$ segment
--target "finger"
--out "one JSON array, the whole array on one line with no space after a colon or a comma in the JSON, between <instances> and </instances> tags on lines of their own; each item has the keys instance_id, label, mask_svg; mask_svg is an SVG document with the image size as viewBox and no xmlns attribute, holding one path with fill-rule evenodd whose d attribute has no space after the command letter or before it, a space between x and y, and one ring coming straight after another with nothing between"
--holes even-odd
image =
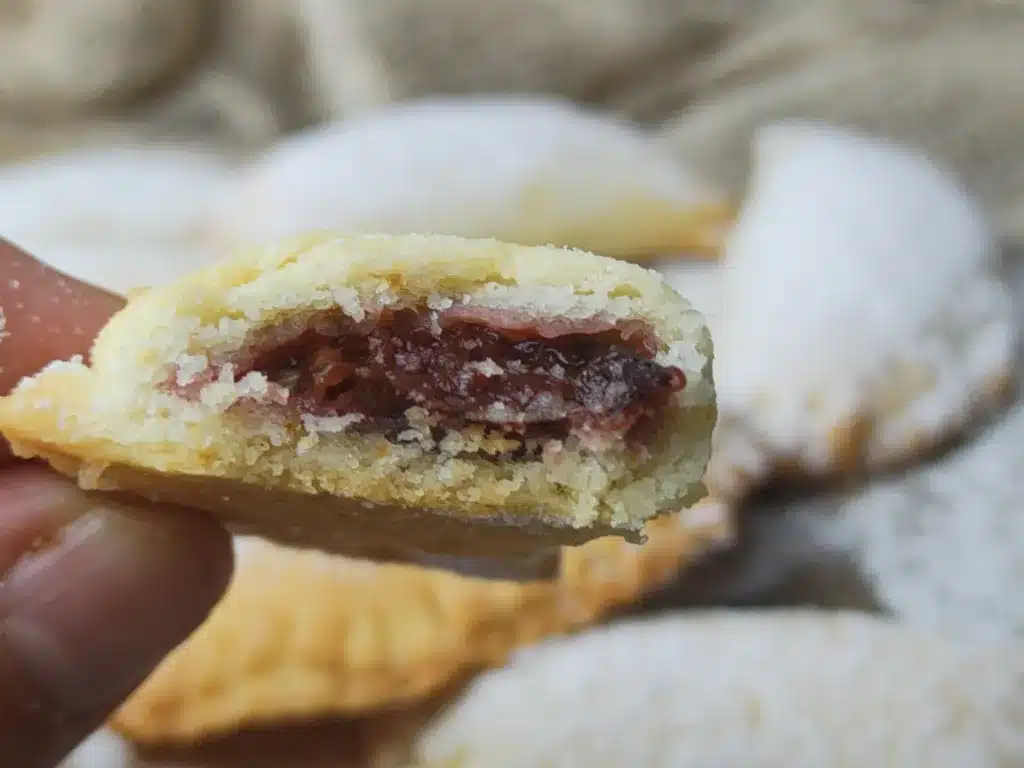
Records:
<instances>
[{"instance_id":1,"label":"finger","mask_svg":"<svg viewBox=\"0 0 1024 768\"><path fill-rule=\"evenodd\" d=\"M89 496L46 470L27 465L6 470L0 478L0 753L6 762L26 768L53 765L106 719L157 664L201 622L226 588L232 567L232 551L228 535L207 517L182 510L152 512Z\"/></svg>"},{"instance_id":2,"label":"finger","mask_svg":"<svg viewBox=\"0 0 1024 768\"><path fill-rule=\"evenodd\" d=\"M47 266L8 242L0 240L0 301L4 322L4 336L0 344L0 395L5 394L23 377L35 373L49 362L87 354L94 337L110 316L123 306L122 298L67 276Z\"/></svg>"}]
</instances>

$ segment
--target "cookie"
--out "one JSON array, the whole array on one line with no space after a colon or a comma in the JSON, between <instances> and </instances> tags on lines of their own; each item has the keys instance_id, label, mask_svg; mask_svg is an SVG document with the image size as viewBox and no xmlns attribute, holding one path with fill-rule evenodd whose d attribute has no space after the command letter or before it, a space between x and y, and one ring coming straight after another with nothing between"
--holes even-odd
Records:
<instances>
[{"instance_id":1,"label":"cookie","mask_svg":"<svg viewBox=\"0 0 1024 768\"><path fill-rule=\"evenodd\" d=\"M112 723L121 732L144 743L189 743L248 727L383 710L426 698L480 669L503 663L515 648L585 625L671 579L683 566L731 539L731 516L725 506L708 501L676 516L657 520L648 526L649 541L641 548L612 537L566 551L559 581L522 584L472 579L445 572L400 565L380 565L284 548L258 539L239 539L237 574L227 596L193 637L169 656L117 714Z\"/></svg>"},{"instance_id":2,"label":"cookie","mask_svg":"<svg viewBox=\"0 0 1024 768\"><path fill-rule=\"evenodd\" d=\"M559 547L615 534L640 543L644 522L699 501L715 416L711 341L700 315L653 270L591 254L437 236L321 236L249 252L133 298L99 333L88 365L81 361L55 363L0 401L0 428L18 455L43 457L90 489L122 492L210 510L237 531L341 554L435 564L434 557L491 558L531 569Z\"/></svg>"},{"instance_id":3,"label":"cookie","mask_svg":"<svg viewBox=\"0 0 1024 768\"><path fill-rule=\"evenodd\" d=\"M906 622L969 640L1018 642L1024 635L1024 606L1020 602L1018 575L1024 567L1024 520L1019 513L1024 496L1024 406L1017 404L1006 418L973 437L970 442L934 463L881 481L844 503L840 519L849 534L855 559L882 605Z\"/></svg>"},{"instance_id":4,"label":"cookie","mask_svg":"<svg viewBox=\"0 0 1024 768\"><path fill-rule=\"evenodd\" d=\"M477 678L464 696L424 732L416 749L415 766L597 768L604 766L756 766L766 768L815 768L826 765L910 766L1001 768L1024 761L1024 657L1013 645L997 649L963 648L881 618L858 614L779 610L775 611L690 613L603 628L522 652L505 668Z\"/></svg>"},{"instance_id":5,"label":"cookie","mask_svg":"<svg viewBox=\"0 0 1024 768\"><path fill-rule=\"evenodd\" d=\"M617 119L548 97L477 96L458 99L434 98L405 102L321 126L286 138L252 163L227 190L210 223L220 240L234 246L246 246L316 230L335 230L354 233L437 233L531 245L569 246L607 255L640 258L663 252L714 256L735 216L735 206L656 147L642 130Z\"/></svg>"},{"instance_id":6,"label":"cookie","mask_svg":"<svg viewBox=\"0 0 1024 768\"><path fill-rule=\"evenodd\" d=\"M720 495L739 495L779 470L809 476L892 467L916 459L955 436L1000 400L1011 378L1017 335L1009 289L999 275L1001 255L983 214L954 177L923 154L904 146L815 123L790 121L763 128L755 141L755 169L744 208L728 240L722 263L722 315L716 338L720 418L708 482Z\"/></svg>"}]
</instances>

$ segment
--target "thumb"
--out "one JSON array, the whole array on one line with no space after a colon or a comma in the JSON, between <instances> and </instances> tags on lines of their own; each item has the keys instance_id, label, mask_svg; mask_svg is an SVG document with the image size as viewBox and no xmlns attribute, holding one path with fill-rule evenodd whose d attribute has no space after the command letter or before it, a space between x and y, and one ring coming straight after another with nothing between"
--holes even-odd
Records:
<instances>
[{"instance_id":1,"label":"thumb","mask_svg":"<svg viewBox=\"0 0 1024 768\"><path fill-rule=\"evenodd\" d=\"M0 468L0 764L30 768L53 766L108 717L169 651L202 622L227 585L232 565L230 538L212 519L183 510L163 511L150 507L134 507L85 494L69 481L39 467L23 464ZM49 268L9 243L0 240L0 331L0 395L51 361L86 353L95 334L124 301ZM0 466L8 458L0 443Z\"/></svg>"},{"instance_id":2,"label":"thumb","mask_svg":"<svg viewBox=\"0 0 1024 768\"><path fill-rule=\"evenodd\" d=\"M0 472L0 755L3 763L26 768L53 766L108 717L174 646L183 641L205 618L229 581L232 559L229 537L208 517L178 509L171 513L93 499L69 482L41 468L23 465Z\"/></svg>"}]
</instances>

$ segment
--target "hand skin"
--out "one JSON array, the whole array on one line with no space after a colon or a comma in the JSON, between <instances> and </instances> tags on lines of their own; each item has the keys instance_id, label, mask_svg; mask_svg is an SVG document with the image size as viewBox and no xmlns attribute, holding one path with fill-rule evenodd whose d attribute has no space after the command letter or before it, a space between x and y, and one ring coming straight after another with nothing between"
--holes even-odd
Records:
<instances>
[{"instance_id":1,"label":"hand skin","mask_svg":"<svg viewBox=\"0 0 1024 768\"><path fill-rule=\"evenodd\" d=\"M21 768L52 768L102 723L155 667L202 622L226 588L233 566L230 538L211 518L188 510L130 506L81 492L72 482L35 463L16 461L0 440L0 654L0 763ZM123 303L121 299L50 269L12 245L0 240L0 305L7 324L0 345L0 394L6 394L22 377L34 373L48 362L86 353L94 335Z\"/></svg>"}]
</instances>

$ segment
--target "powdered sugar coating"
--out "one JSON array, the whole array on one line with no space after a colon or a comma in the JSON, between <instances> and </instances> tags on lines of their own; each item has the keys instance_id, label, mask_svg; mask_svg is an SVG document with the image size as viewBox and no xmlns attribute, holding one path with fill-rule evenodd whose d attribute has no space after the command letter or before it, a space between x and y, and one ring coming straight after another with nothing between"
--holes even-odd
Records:
<instances>
[{"instance_id":1,"label":"powdered sugar coating","mask_svg":"<svg viewBox=\"0 0 1024 768\"><path fill-rule=\"evenodd\" d=\"M1016 649L961 649L878 618L860 615L778 611L677 615L646 622L626 623L524 651L507 668L486 675L420 739L418 766L593 768L604 766L810 768L825 766L928 766L932 768L1010 768L1024 760L1024 658Z\"/></svg>"},{"instance_id":2,"label":"powdered sugar coating","mask_svg":"<svg viewBox=\"0 0 1024 768\"><path fill-rule=\"evenodd\" d=\"M126 740L107 728L103 728L92 734L63 761L58 768L141 768L141 763L136 757L132 748Z\"/></svg>"},{"instance_id":3,"label":"powdered sugar coating","mask_svg":"<svg viewBox=\"0 0 1024 768\"><path fill-rule=\"evenodd\" d=\"M936 464L910 471L905 476L881 482L844 505L842 519L852 535L859 563L873 585L880 601L908 622L963 637L1017 641L1024 637L1024 604L1019 593L1024 567L1021 544L1024 540L1024 406L1018 404L1007 418Z\"/></svg>"},{"instance_id":4,"label":"powdered sugar coating","mask_svg":"<svg viewBox=\"0 0 1024 768\"><path fill-rule=\"evenodd\" d=\"M912 149L816 124L782 123L762 129L755 143L755 170L747 202L726 247L722 291L722 321L716 335L721 419L711 475L717 488L728 488L738 474L758 478L780 460L813 473L828 472L841 463L865 461L870 467L887 464L914 454L957 430L1002 387L1013 360L1016 335L1009 292L997 275L998 250L985 219L955 178Z\"/></svg>"},{"instance_id":5,"label":"powdered sugar coating","mask_svg":"<svg viewBox=\"0 0 1024 768\"><path fill-rule=\"evenodd\" d=\"M686 247L688 236L700 239L701 209L709 209L712 221L725 202L715 190L683 169L641 130L610 116L596 114L559 100L539 97L481 96L456 100L436 97L390 106L303 133L279 143L229 187L213 223L230 243L246 245L317 230L335 230L353 233L432 233L493 238L528 245L553 244L570 245L605 253Z\"/></svg>"}]
</instances>

